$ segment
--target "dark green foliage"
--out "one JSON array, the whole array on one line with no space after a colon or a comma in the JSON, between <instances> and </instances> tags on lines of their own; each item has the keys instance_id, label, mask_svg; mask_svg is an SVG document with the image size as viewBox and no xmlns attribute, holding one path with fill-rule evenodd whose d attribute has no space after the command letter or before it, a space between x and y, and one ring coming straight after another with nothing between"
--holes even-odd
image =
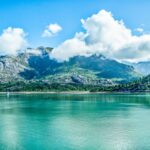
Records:
<instances>
[{"instance_id":1,"label":"dark green foliage","mask_svg":"<svg viewBox=\"0 0 150 150\"><path fill-rule=\"evenodd\" d=\"M58 92L65 91L88 91L95 92L107 90L107 88L105 87L96 86L92 85L74 84L60 84L56 83L50 84L43 81L31 81L27 82L19 81L17 82L1 83L0 84L0 92L13 91L11 92L24 91L46 91L44 92L49 91L54 91Z\"/></svg>"},{"instance_id":2,"label":"dark green foliage","mask_svg":"<svg viewBox=\"0 0 150 150\"><path fill-rule=\"evenodd\" d=\"M90 85L86 85L78 83L76 84L67 83L69 84L50 83L45 82L47 81L36 80L32 80L27 82L21 81L4 83L0 83L0 90L1 92L12 91L44 91L42 92L51 91L59 92L66 91L81 91L100 92L139 92L150 91L150 76L146 76L148 77L141 78L138 80L134 81L130 83L125 84L121 84L113 86L108 86Z\"/></svg>"},{"instance_id":3,"label":"dark green foliage","mask_svg":"<svg viewBox=\"0 0 150 150\"><path fill-rule=\"evenodd\" d=\"M150 75L142 78L141 78L138 80L125 84L121 84L113 87L113 91L129 92L149 92L150 90Z\"/></svg>"}]
</instances>

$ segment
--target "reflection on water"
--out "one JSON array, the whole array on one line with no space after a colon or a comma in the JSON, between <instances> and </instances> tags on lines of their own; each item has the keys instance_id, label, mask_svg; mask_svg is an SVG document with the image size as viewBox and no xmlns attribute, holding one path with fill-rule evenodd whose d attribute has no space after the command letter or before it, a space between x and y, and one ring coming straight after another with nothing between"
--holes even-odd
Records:
<instances>
[{"instance_id":1,"label":"reflection on water","mask_svg":"<svg viewBox=\"0 0 150 150\"><path fill-rule=\"evenodd\" d=\"M147 150L150 146L150 126L149 128L150 120L150 94L140 94L136 95L130 94L102 94L80 95L54 94L52 95L44 94L42 95L11 95L8 97L5 95L0 95L0 150L46 150L56 149L67 150L72 150L76 149L83 150L131 150Z\"/></svg>"}]
</instances>

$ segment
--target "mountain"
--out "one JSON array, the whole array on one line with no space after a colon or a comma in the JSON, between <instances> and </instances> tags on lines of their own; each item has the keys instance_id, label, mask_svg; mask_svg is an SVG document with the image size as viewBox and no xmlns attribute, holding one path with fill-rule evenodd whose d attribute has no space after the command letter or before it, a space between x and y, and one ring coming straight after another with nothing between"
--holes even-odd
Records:
<instances>
[{"instance_id":1,"label":"mountain","mask_svg":"<svg viewBox=\"0 0 150 150\"><path fill-rule=\"evenodd\" d=\"M143 62L133 63L132 65L135 69L136 71L144 75L149 75L150 73L150 61L147 61Z\"/></svg>"},{"instance_id":2,"label":"mountain","mask_svg":"<svg viewBox=\"0 0 150 150\"><path fill-rule=\"evenodd\" d=\"M116 82L128 82L137 79L140 75L136 72L132 66L126 65L118 62L114 60L110 59L107 58L102 55L93 55L88 57L82 56L78 56L71 58L69 62L65 63L65 66L70 67L74 66L75 67L81 68L85 70L90 70L99 78L109 79Z\"/></svg>"},{"instance_id":3,"label":"mountain","mask_svg":"<svg viewBox=\"0 0 150 150\"><path fill-rule=\"evenodd\" d=\"M111 86L121 82L126 82L133 81L141 76L136 72L132 66L126 65L113 60L107 58L102 55L93 55L88 57L82 56L77 56L72 58L68 61L63 62L59 62L55 60L50 57L52 48L40 47L36 49L36 53L33 48L29 48L24 52L20 53L16 56L0 56L0 84L8 83L21 82L28 83L32 81L32 83L39 82L43 82L49 84L73 84L92 85Z\"/></svg>"}]
</instances>

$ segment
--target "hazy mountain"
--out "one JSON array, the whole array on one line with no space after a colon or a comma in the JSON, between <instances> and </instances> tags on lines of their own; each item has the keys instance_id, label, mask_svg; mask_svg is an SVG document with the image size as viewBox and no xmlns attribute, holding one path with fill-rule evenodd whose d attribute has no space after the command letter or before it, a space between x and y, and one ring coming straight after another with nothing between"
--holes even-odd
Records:
<instances>
[{"instance_id":1,"label":"hazy mountain","mask_svg":"<svg viewBox=\"0 0 150 150\"><path fill-rule=\"evenodd\" d=\"M71 83L82 84L105 85L112 85L117 82L126 82L131 81L136 79L141 76L136 72L132 66L126 65L118 62L114 60L107 59L107 58L101 55L93 55L88 57L82 56L77 56L72 58L68 61L64 62L59 62L49 57L52 50L51 48L38 47L35 53L30 47L26 52L18 54L18 56L0 56L0 79L1 83L5 82L18 81L22 81L26 82L30 80L35 81L39 80L44 81L48 83L59 83L64 84Z\"/></svg>"},{"instance_id":2,"label":"hazy mountain","mask_svg":"<svg viewBox=\"0 0 150 150\"><path fill-rule=\"evenodd\" d=\"M138 72L144 75L149 75L150 73L150 61L145 62L147 61L143 62L140 62L132 64L137 72Z\"/></svg>"}]
</instances>

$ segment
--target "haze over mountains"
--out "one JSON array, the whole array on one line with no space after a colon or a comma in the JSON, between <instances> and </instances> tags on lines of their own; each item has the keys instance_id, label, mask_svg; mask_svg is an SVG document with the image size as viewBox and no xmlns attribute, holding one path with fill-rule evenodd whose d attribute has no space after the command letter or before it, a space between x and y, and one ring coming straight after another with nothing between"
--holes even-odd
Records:
<instances>
[{"instance_id":1,"label":"haze over mountains","mask_svg":"<svg viewBox=\"0 0 150 150\"><path fill-rule=\"evenodd\" d=\"M134 67L136 71L141 73L141 74L145 75L145 76L150 74L150 61L142 61L144 62L133 63L130 65L134 66Z\"/></svg>"}]
</instances>

